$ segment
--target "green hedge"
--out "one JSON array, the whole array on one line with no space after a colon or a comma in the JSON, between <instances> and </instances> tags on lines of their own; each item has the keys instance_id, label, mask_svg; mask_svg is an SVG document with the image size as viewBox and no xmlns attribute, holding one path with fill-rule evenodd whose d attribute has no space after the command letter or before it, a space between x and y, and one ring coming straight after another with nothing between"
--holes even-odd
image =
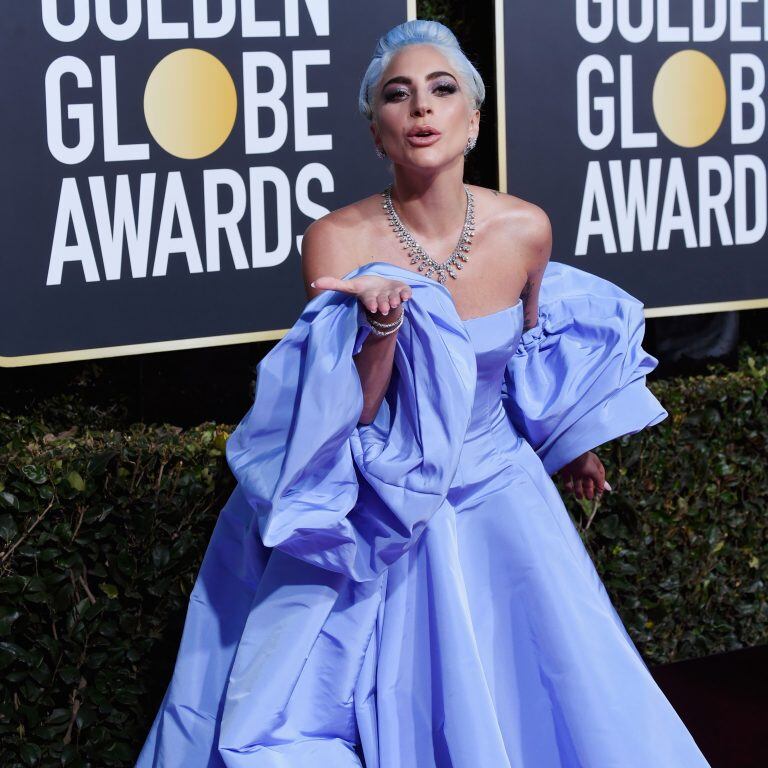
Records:
<instances>
[{"instance_id":1,"label":"green hedge","mask_svg":"<svg viewBox=\"0 0 768 768\"><path fill-rule=\"evenodd\" d=\"M188 596L217 515L234 483L222 455L227 434L213 424L186 431L171 426L153 427L137 425L125 430L50 427L44 418L11 419L0 414L0 443L3 447L0 474L0 763L5 768L18 765L131 766L175 656ZM77 410L71 403L54 403L58 411Z\"/></svg>"},{"instance_id":2,"label":"green hedge","mask_svg":"<svg viewBox=\"0 0 768 768\"><path fill-rule=\"evenodd\" d=\"M161 698L175 658L190 590L218 513L234 484L222 453L229 427L210 423L185 431L166 425L114 429L115 416L62 397L46 404L44 412L19 418L0 415L0 699L0 765L132 766ZM614 489L597 508L569 497L568 503L606 585L636 643L651 663L687 658L766 642L765 584L768 565L767 497L768 413L766 409L767 355L745 356L738 372L651 383L652 388L671 414L665 422L641 434L616 441L599 450Z\"/></svg>"},{"instance_id":3,"label":"green hedge","mask_svg":"<svg viewBox=\"0 0 768 768\"><path fill-rule=\"evenodd\" d=\"M753 356L747 346L742 353L739 372L728 373L718 366L710 368L720 374L651 382L651 388L670 414L666 420L642 433L617 440L597 450L606 467L606 474L614 490L599 503L569 499L569 506L596 565L634 641L650 662L661 663L766 643L768 639L768 607L765 584L768 577L768 423L768 355Z\"/></svg>"}]
</instances>

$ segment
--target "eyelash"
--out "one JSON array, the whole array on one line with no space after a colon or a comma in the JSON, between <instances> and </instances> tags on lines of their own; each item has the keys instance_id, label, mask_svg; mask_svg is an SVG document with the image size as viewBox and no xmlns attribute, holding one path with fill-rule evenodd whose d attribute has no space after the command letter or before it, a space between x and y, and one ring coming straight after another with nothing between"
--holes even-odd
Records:
<instances>
[{"instance_id":1,"label":"eyelash","mask_svg":"<svg viewBox=\"0 0 768 768\"><path fill-rule=\"evenodd\" d=\"M447 94L451 94L457 92L457 85L450 83L440 83L434 89L434 91L442 91ZM403 89L400 89L387 92L384 99L388 102L396 100L397 97L401 95L407 95L407 91Z\"/></svg>"}]
</instances>

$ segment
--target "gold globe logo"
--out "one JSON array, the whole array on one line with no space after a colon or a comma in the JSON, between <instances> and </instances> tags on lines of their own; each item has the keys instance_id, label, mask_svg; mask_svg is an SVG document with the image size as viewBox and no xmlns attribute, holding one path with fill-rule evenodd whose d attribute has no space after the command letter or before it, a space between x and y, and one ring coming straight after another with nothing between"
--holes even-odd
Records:
<instances>
[{"instance_id":1,"label":"gold globe logo","mask_svg":"<svg viewBox=\"0 0 768 768\"><path fill-rule=\"evenodd\" d=\"M205 51L193 48L179 49L165 57L154 67L145 87L143 107L148 128L155 141L170 154L183 159L197 159L208 156L220 148L232 132L237 112L237 91L231 75L219 59Z\"/></svg>"},{"instance_id":2,"label":"gold globe logo","mask_svg":"<svg viewBox=\"0 0 768 768\"><path fill-rule=\"evenodd\" d=\"M725 81L716 63L708 55L691 49L680 51L669 57L661 67L654 82L652 99L655 118L661 130L670 141L680 146L689 148L701 146L713 137L721 125L725 115L727 99Z\"/></svg>"}]
</instances>

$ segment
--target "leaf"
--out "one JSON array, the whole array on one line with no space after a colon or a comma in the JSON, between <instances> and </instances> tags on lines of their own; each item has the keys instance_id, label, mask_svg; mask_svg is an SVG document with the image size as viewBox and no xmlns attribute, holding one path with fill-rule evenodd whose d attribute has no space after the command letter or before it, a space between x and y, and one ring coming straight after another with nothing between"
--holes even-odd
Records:
<instances>
[{"instance_id":1,"label":"leaf","mask_svg":"<svg viewBox=\"0 0 768 768\"><path fill-rule=\"evenodd\" d=\"M11 642L4 641L0 643L0 653L4 653L7 654L15 659L20 659L25 660L29 658L29 653L22 647Z\"/></svg>"},{"instance_id":2,"label":"leaf","mask_svg":"<svg viewBox=\"0 0 768 768\"><path fill-rule=\"evenodd\" d=\"M18 575L14 575L0 578L0 594L17 594L22 591L28 582L28 578Z\"/></svg>"},{"instance_id":3,"label":"leaf","mask_svg":"<svg viewBox=\"0 0 768 768\"><path fill-rule=\"evenodd\" d=\"M223 432L218 432L213 442L213 447L221 453L224 454L226 449L226 445L228 437L227 433Z\"/></svg>"},{"instance_id":4,"label":"leaf","mask_svg":"<svg viewBox=\"0 0 768 768\"><path fill-rule=\"evenodd\" d=\"M18 498L13 494L4 490L3 492L0 492L0 502L4 506L19 509L19 505Z\"/></svg>"},{"instance_id":5,"label":"leaf","mask_svg":"<svg viewBox=\"0 0 768 768\"><path fill-rule=\"evenodd\" d=\"M159 570L160 569L167 565L170 559L170 552L167 547L160 545L156 545L153 549L152 553L153 563L154 567Z\"/></svg>"},{"instance_id":6,"label":"leaf","mask_svg":"<svg viewBox=\"0 0 768 768\"><path fill-rule=\"evenodd\" d=\"M0 636L2 636L10 634L12 625L19 617L21 615L19 611L13 608L0 606Z\"/></svg>"},{"instance_id":7,"label":"leaf","mask_svg":"<svg viewBox=\"0 0 768 768\"><path fill-rule=\"evenodd\" d=\"M39 746L28 741L26 741L20 746L19 753L25 764L29 766L37 766L42 756L42 752Z\"/></svg>"},{"instance_id":8,"label":"leaf","mask_svg":"<svg viewBox=\"0 0 768 768\"><path fill-rule=\"evenodd\" d=\"M97 454L90 459L88 463L88 474L92 476L98 476L104 474L109 463L118 453L113 450L106 450Z\"/></svg>"},{"instance_id":9,"label":"leaf","mask_svg":"<svg viewBox=\"0 0 768 768\"><path fill-rule=\"evenodd\" d=\"M67 474L67 480L72 488L77 491L83 491L85 488L85 483L82 477L78 472L73 470Z\"/></svg>"},{"instance_id":10,"label":"leaf","mask_svg":"<svg viewBox=\"0 0 768 768\"><path fill-rule=\"evenodd\" d=\"M47 482L47 474L44 469L45 468L30 464L22 466L21 471L29 480L36 484L41 484Z\"/></svg>"},{"instance_id":11,"label":"leaf","mask_svg":"<svg viewBox=\"0 0 768 768\"><path fill-rule=\"evenodd\" d=\"M84 707L79 708L76 718L76 724L81 730L97 721L97 713L92 709Z\"/></svg>"},{"instance_id":12,"label":"leaf","mask_svg":"<svg viewBox=\"0 0 768 768\"><path fill-rule=\"evenodd\" d=\"M607 538L612 539L616 538L619 532L620 525L618 516L615 514L610 514L603 518L600 525L600 533Z\"/></svg>"},{"instance_id":13,"label":"leaf","mask_svg":"<svg viewBox=\"0 0 768 768\"><path fill-rule=\"evenodd\" d=\"M18 533L18 528L15 521L11 515L6 513L7 514L0 515L0 536L6 541L13 539Z\"/></svg>"},{"instance_id":14,"label":"leaf","mask_svg":"<svg viewBox=\"0 0 768 768\"><path fill-rule=\"evenodd\" d=\"M106 752L110 757L122 763L127 762L135 758L134 750L131 746L123 742L113 741L107 749Z\"/></svg>"},{"instance_id":15,"label":"leaf","mask_svg":"<svg viewBox=\"0 0 768 768\"><path fill-rule=\"evenodd\" d=\"M118 598L119 592L116 586L112 584L106 583L100 583L99 588L108 598L113 599Z\"/></svg>"}]
</instances>

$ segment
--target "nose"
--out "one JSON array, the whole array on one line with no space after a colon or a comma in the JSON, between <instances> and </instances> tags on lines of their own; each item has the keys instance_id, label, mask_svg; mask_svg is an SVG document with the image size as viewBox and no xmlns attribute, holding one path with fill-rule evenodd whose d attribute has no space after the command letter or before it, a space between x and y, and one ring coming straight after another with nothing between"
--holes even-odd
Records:
<instances>
[{"instance_id":1,"label":"nose","mask_svg":"<svg viewBox=\"0 0 768 768\"><path fill-rule=\"evenodd\" d=\"M431 113L432 109L429 103L428 95L424 91L418 90L414 96L412 104L411 116L416 117L420 117Z\"/></svg>"}]
</instances>

